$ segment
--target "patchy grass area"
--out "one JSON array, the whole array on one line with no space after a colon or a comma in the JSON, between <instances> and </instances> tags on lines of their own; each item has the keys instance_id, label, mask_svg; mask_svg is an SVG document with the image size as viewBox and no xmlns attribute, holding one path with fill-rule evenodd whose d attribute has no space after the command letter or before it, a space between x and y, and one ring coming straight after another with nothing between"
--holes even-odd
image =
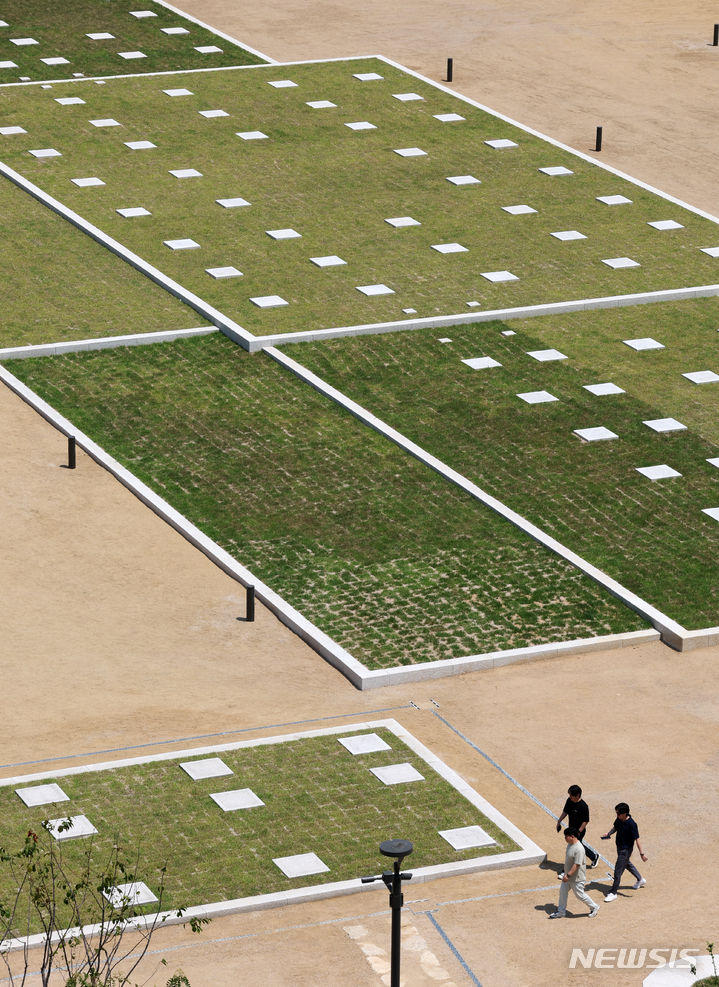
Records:
<instances>
[{"instance_id":1,"label":"patchy grass area","mask_svg":"<svg viewBox=\"0 0 719 987\"><path fill-rule=\"evenodd\" d=\"M28 809L10 787L0 787L0 814L3 847L21 846L28 828L38 830L43 820L85 814L98 831L94 839L100 859L118 842L129 856L139 854L138 878L156 891L161 867L167 866L163 908L172 909L348 879L378 872L378 843L400 832L414 843L413 868L518 850L517 845L392 732L384 728L374 731L358 729L357 734L376 732L392 749L353 757L334 735L306 738L202 755L219 756L234 774L194 781L179 766L187 757L39 781L58 783L71 800ZM329 872L289 880L273 862L273 858L315 852L329 868ZM495 841L494 845L455 852L438 831L471 825L480 825ZM407 762L426 780L387 787L370 773L370 768ZM266 805L226 813L208 796L249 787ZM72 868L87 849L86 838L65 842L62 855ZM8 898L8 875L0 864L0 901ZM152 911L151 905L137 911Z\"/></svg>"},{"instance_id":2,"label":"patchy grass area","mask_svg":"<svg viewBox=\"0 0 719 987\"><path fill-rule=\"evenodd\" d=\"M685 626L695 628L719 624L719 524L701 511L719 506L719 470L706 461L719 455L716 412L719 383L696 385L681 377L682 372L719 368L714 300L686 304L677 310L652 305L555 319L536 319L356 338L292 347L289 354ZM610 441L585 444L572 430L604 425L620 437ZM651 335L666 344L666 351L633 352L619 340ZM642 422L672 416L689 427L685 431L656 434ZM635 470L662 463L680 472L682 476L653 482ZM559 400L531 406L518 398L518 393L546 390ZM556 347L569 359L541 364L526 353ZM583 386L610 381L627 393L595 397ZM461 360L484 356L495 358L502 366L473 371ZM438 343L446 334L453 342ZM516 335L502 336L510 328Z\"/></svg>"},{"instance_id":3,"label":"patchy grass area","mask_svg":"<svg viewBox=\"0 0 719 987\"><path fill-rule=\"evenodd\" d=\"M0 27L0 61L15 63L0 68L0 83L13 83L24 77L34 80L67 78L78 72L85 75L110 75L261 63L263 59L151 0L114 0L102 2L95 0L73 0L69 3L49 3L44 0L3 0L1 15L7 26ZM142 51L146 58L122 59L119 52ZM195 47L216 46L222 51L199 53ZM38 44L16 45L11 39L34 39ZM46 64L42 59L66 58L68 63ZM162 29L185 28L185 34L166 34ZM134 17L130 11L149 11L152 16ZM89 38L88 34L113 34L110 38Z\"/></svg>"},{"instance_id":4,"label":"patchy grass area","mask_svg":"<svg viewBox=\"0 0 719 987\"><path fill-rule=\"evenodd\" d=\"M368 667L379 668L643 628L643 622L565 563L306 386L262 354L250 356L223 337L206 337L174 344L19 361L14 372Z\"/></svg>"},{"instance_id":5,"label":"patchy grass area","mask_svg":"<svg viewBox=\"0 0 719 987\"><path fill-rule=\"evenodd\" d=\"M0 347L6 347L195 327L207 324L202 317L6 180L0 177L0 208L3 219L3 254L2 267L3 293Z\"/></svg>"},{"instance_id":6,"label":"patchy grass area","mask_svg":"<svg viewBox=\"0 0 719 987\"><path fill-rule=\"evenodd\" d=\"M719 280L719 260L700 251L719 243L718 226L377 60L362 60L108 81L103 87L83 80L43 90L33 86L1 93L3 120L28 132L0 138L3 160L256 334L403 319L409 307L420 317L467 311L471 300L491 308L713 283ZM290 304L262 310L250 298L278 294ZM357 287L385 283L395 294L366 298ZM627 255L639 266L615 271L601 261ZM493 285L481 273L509 270L517 280ZM192 238L200 249L171 251L164 241ZM206 269L233 266L243 275L215 280ZM97 175L106 185L79 189L72 178ZM683 228L659 232L647 223L667 219L677 220ZM338 255L346 264L320 268L310 258ZM587 238L563 243L551 233L577 229ZM394 229L386 219L411 216L421 225ZM55 147L63 156L36 160L29 150ZM459 187L447 181L448 177L474 175L481 184ZM467 252L442 255L432 246L458 242ZM528 203L536 213L510 216L502 207ZM596 197L620 194L633 203L609 207ZM267 230L296 229L300 238L274 240ZM151 215L124 219L118 208L144 207ZM242 197L250 206L223 209L215 200ZM538 169L562 165L572 174L552 178ZM428 152L420 157L401 158L394 150L416 147ZM484 142L507 137L518 146L496 150ZM138 151L127 149L125 141L148 140L156 147ZM55 99L74 95L86 100L82 105L59 106ZM353 74L375 70L383 79L360 83ZM169 172L195 168L202 176L178 179ZM442 123L435 115L455 111L465 119ZM192 95L170 97L162 90L186 87ZM353 131L345 124L367 121L376 129ZM110 118L120 125L96 128L89 121ZM268 139L243 140L237 134L256 131ZM276 89L268 83L290 79L297 86ZM410 92L423 98L402 102L394 96ZM321 99L335 105L322 109L307 104ZM202 111L222 110L226 116L206 118Z\"/></svg>"}]
</instances>

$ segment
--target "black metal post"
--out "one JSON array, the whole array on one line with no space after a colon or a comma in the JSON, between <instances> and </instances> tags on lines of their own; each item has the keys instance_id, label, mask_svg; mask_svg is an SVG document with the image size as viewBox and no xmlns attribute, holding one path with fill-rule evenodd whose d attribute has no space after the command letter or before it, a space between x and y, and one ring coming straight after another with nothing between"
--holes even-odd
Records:
<instances>
[{"instance_id":1,"label":"black metal post","mask_svg":"<svg viewBox=\"0 0 719 987\"><path fill-rule=\"evenodd\" d=\"M602 149L602 144L603 126L597 126L596 131L596 140L595 151L600 152Z\"/></svg>"},{"instance_id":2,"label":"black metal post","mask_svg":"<svg viewBox=\"0 0 719 987\"><path fill-rule=\"evenodd\" d=\"M255 620L255 588L253 584L246 587L246 621L251 622Z\"/></svg>"},{"instance_id":3,"label":"black metal post","mask_svg":"<svg viewBox=\"0 0 719 987\"><path fill-rule=\"evenodd\" d=\"M719 24L714 24L713 41L713 46L719 46Z\"/></svg>"},{"instance_id":4,"label":"black metal post","mask_svg":"<svg viewBox=\"0 0 719 987\"><path fill-rule=\"evenodd\" d=\"M400 861L395 859L389 898L389 902L392 914L391 925L391 976L390 987L400 987L401 936L401 911L403 904L403 895L401 889Z\"/></svg>"},{"instance_id":5,"label":"black metal post","mask_svg":"<svg viewBox=\"0 0 719 987\"><path fill-rule=\"evenodd\" d=\"M76 469L76 441L75 436L68 436L68 469Z\"/></svg>"},{"instance_id":6,"label":"black metal post","mask_svg":"<svg viewBox=\"0 0 719 987\"><path fill-rule=\"evenodd\" d=\"M447 58L447 72L446 81L451 82L453 81L453 58Z\"/></svg>"}]
</instances>

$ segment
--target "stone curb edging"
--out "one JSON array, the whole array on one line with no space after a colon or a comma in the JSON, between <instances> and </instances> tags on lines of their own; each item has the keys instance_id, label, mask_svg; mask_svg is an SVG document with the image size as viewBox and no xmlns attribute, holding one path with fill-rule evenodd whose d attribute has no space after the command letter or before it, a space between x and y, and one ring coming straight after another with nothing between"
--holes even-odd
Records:
<instances>
[{"instance_id":1,"label":"stone curb edging","mask_svg":"<svg viewBox=\"0 0 719 987\"><path fill-rule=\"evenodd\" d=\"M343 407L359 420L385 437L485 505L579 570L646 620L661 632L662 640L678 651L719 643L719 627L706 628L695 631L688 631L678 623L533 524L440 460L430 454L396 430L278 349L267 347L264 352L317 391Z\"/></svg>"},{"instance_id":2,"label":"stone curb edging","mask_svg":"<svg viewBox=\"0 0 719 987\"><path fill-rule=\"evenodd\" d=\"M60 355L68 353L140 345L148 345L216 333L220 331L217 327L199 327L181 330L171 330L145 333L121 335L45 344L40 344L0 349L0 360L18 359Z\"/></svg>"},{"instance_id":3,"label":"stone curb edging","mask_svg":"<svg viewBox=\"0 0 719 987\"><path fill-rule=\"evenodd\" d=\"M305 737L325 736L381 728L390 730L465 798L521 847L516 851L412 869L412 881L418 884L439 878L541 863L546 859L546 853L446 764L395 720L390 718L349 724L293 734L155 755L75 768L57 772L46 772L2 780L0 786L5 787L45 778L103 770L127 765L237 749L265 744L280 743ZM382 886L362 885L359 877L354 879L190 907L184 910L181 916L174 910L141 916L128 920L126 928L148 928L186 923L193 918L215 918L230 914L267 909L378 889ZM10 952L43 945L45 938L43 933L7 941L3 945L3 951ZM89 937L99 933L100 925L90 925L80 929L66 930L65 934L81 933ZM60 940L60 933L54 933L53 941Z\"/></svg>"}]
</instances>

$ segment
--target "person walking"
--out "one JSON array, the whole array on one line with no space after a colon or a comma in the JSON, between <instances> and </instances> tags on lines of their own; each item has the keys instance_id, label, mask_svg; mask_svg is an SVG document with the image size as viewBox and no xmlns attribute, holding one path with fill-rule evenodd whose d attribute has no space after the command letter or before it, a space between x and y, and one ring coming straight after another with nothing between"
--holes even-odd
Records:
<instances>
[{"instance_id":1,"label":"person walking","mask_svg":"<svg viewBox=\"0 0 719 987\"><path fill-rule=\"evenodd\" d=\"M576 829L568 828L563 832L567 846L565 857L564 872L562 876L557 910L548 916L551 920L566 917L566 909L569 890L571 888L575 896L590 908L589 917L593 918L597 915L600 906L593 901L585 892L584 887L586 876L586 857L584 848Z\"/></svg>"},{"instance_id":2,"label":"person walking","mask_svg":"<svg viewBox=\"0 0 719 987\"><path fill-rule=\"evenodd\" d=\"M556 827L558 833L561 832L563 819L567 818L567 827L578 831L580 840L590 861L588 870L596 867L599 862L599 854L592 848L585 843L586 829L590 818L588 805L582 798L582 788L578 785L574 784L569 786L568 795L561 814L558 819Z\"/></svg>"},{"instance_id":3,"label":"person walking","mask_svg":"<svg viewBox=\"0 0 719 987\"><path fill-rule=\"evenodd\" d=\"M636 879L632 889L637 890L647 885L645 880L630 859L635 844L644 863L648 858L643 851L640 844L638 826L630 814L628 803L622 802L615 806L616 818L614 825L601 839L608 839L616 832L617 860L615 866L612 888L604 897L605 902L614 901L617 897L621 879L626 868Z\"/></svg>"}]
</instances>

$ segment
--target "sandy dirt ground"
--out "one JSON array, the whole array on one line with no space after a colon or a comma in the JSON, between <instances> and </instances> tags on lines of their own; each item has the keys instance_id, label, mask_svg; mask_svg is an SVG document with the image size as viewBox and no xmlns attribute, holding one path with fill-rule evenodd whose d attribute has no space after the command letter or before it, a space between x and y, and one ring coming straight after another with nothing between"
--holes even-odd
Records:
<instances>
[{"instance_id":1,"label":"sandy dirt ground","mask_svg":"<svg viewBox=\"0 0 719 987\"><path fill-rule=\"evenodd\" d=\"M718 747L719 691L714 670L719 648L678 655L660 644L504 668L436 682L360 693L259 606L255 624L243 622L244 592L81 453L76 471L65 470L65 440L4 388L0 390L0 486L3 707L3 776L135 754L344 723L384 714L397 718L548 852L545 866L405 886L403 981L408 985L530 986L639 985L647 970L568 970L571 947L703 947L719 927L713 847L719 837ZM513 4L430 2L352 5L291 0L180 0L178 6L280 60L382 53L440 81L449 55L456 59L454 88L582 150L591 149L596 123L605 126L604 160L699 207L719 213L719 173L713 98L719 51L708 46L716 13L708 3L519 1ZM376 887L365 894L215 920L198 939L178 927L157 933L143 974L159 986L180 966L195 987L334 984L373 987L388 982L389 920L386 891ZM582 783L594 814L589 833L612 862L612 845L595 840L612 823L614 803L629 800L649 854L646 889L624 892L590 921L580 905L566 921L551 922L564 846L541 802L559 812L568 783ZM589 892L599 902L608 886L605 864L593 871Z\"/></svg>"}]
</instances>

